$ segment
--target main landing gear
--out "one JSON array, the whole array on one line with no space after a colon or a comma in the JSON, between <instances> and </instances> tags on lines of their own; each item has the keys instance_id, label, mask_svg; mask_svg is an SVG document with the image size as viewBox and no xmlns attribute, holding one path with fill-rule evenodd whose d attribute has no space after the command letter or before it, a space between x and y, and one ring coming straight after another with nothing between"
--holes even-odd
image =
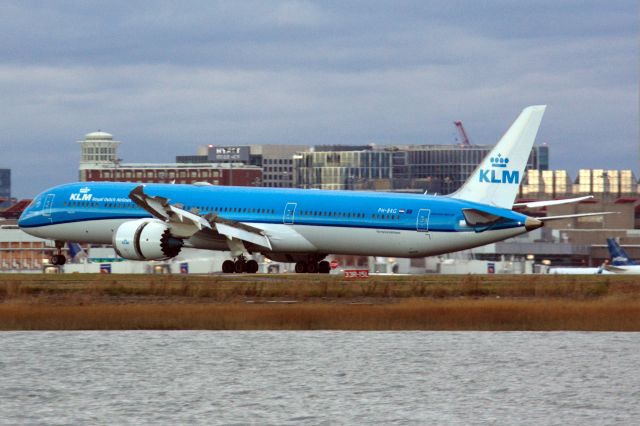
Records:
<instances>
[{"instance_id":1,"label":"main landing gear","mask_svg":"<svg viewBox=\"0 0 640 426\"><path fill-rule=\"evenodd\" d=\"M312 262L314 261L308 262L300 261L295 264L295 273L317 273L328 274L330 271L330 265L328 261Z\"/></svg>"},{"instance_id":2,"label":"main landing gear","mask_svg":"<svg viewBox=\"0 0 640 426\"><path fill-rule=\"evenodd\" d=\"M231 260L227 260L223 262L222 267L222 273L242 273L244 272L249 273L256 273L259 267L258 263L254 260L246 260L243 256L239 256L235 262Z\"/></svg>"},{"instance_id":3,"label":"main landing gear","mask_svg":"<svg viewBox=\"0 0 640 426\"><path fill-rule=\"evenodd\" d=\"M55 266L61 266L65 264L67 259L66 258L64 254L62 254L62 249L64 246L64 242L56 241L55 244L57 250L56 254L52 255L50 259L50 263Z\"/></svg>"}]
</instances>

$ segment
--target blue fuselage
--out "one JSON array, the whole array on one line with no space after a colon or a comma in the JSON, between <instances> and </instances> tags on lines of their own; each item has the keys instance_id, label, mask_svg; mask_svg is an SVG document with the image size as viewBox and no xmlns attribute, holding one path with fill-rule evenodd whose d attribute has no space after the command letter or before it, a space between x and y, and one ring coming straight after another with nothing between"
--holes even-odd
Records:
<instances>
[{"instance_id":1,"label":"blue fuselage","mask_svg":"<svg viewBox=\"0 0 640 426\"><path fill-rule=\"evenodd\" d=\"M301 234L318 252L372 255L416 256L434 254L471 247L502 239L525 232L526 215L508 210L446 197L375 192L333 191L159 184L147 184L144 189L146 195L166 197L173 206L202 215L212 213L222 218L247 224L263 229L276 241L283 242L274 246L273 251L296 251L295 246L286 245L286 233L290 231ZM45 238L109 244L115 225L125 221L152 217L149 213L130 200L129 194L139 183L92 183L84 182L58 186L39 194L20 217L19 226L27 232ZM482 232L468 225L462 213L465 208L477 209L503 218L500 222ZM398 249L403 236L410 239L421 238L424 244L415 241L407 242L411 247L405 251ZM444 237L456 240L454 245L440 242ZM102 223L109 223L99 232L94 232ZM340 240L332 251L331 240ZM69 238L62 238L62 232L70 233ZM387 241L392 249L384 250Z\"/></svg>"}]
</instances>

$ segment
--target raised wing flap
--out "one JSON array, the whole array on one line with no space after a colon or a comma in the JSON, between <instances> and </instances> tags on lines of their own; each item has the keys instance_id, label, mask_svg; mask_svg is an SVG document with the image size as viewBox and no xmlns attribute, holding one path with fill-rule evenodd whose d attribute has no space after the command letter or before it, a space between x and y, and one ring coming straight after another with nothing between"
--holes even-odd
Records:
<instances>
[{"instance_id":1,"label":"raised wing flap","mask_svg":"<svg viewBox=\"0 0 640 426\"><path fill-rule=\"evenodd\" d=\"M169 219L169 215L166 210L168 206L168 201L166 198L157 196L151 197L144 193L144 185L139 185L130 192L129 195L130 199L153 216L165 221Z\"/></svg>"},{"instance_id":2,"label":"raised wing flap","mask_svg":"<svg viewBox=\"0 0 640 426\"><path fill-rule=\"evenodd\" d=\"M187 238L204 229L214 230L230 239L242 240L271 250L272 246L268 238L262 230L243 223L222 218L212 213L203 217L169 204L169 199L158 196L150 196L144 193L144 185L139 185L130 192L129 196L134 202L155 217L164 221L171 229L172 234L179 237Z\"/></svg>"},{"instance_id":3,"label":"raised wing flap","mask_svg":"<svg viewBox=\"0 0 640 426\"><path fill-rule=\"evenodd\" d=\"M248 242L264 247L270 250L272 249L269 239L264 235L258 234L244 230L239 228L233 227L223 223L216 223L215 226L218 232L219 233L228 237L239 239Z\"/></svg>"},{"instance_id":4,"label":"raised wing flap","mask_svg":"<svg viewBox=\"0 0 640 426\"><path fill-rule=\"evenodd\" d=\"M139 185L130 192L129 196L135 203L155 217L166 222L175 236L182 237L188 237L204 228L211 229L210 223L202 217L171 205L168 203L168 199L160 196L150 196L144 193L144 185Z\"/></svg>"},{"instance_id":5,"label":"raised wing flap","mask_svg":"<svg viewBox=\"0 0 640 426\"><path fill-rule=\"evenodd\" d=\"M267 248L271 251L272 247L270 241L263 230L243 223L222 218L214 214L210 214L205 217L211 225L214 226L218 233L226 236L230 238L234 238L249 242Z\"/></svg>"}]
</instances>

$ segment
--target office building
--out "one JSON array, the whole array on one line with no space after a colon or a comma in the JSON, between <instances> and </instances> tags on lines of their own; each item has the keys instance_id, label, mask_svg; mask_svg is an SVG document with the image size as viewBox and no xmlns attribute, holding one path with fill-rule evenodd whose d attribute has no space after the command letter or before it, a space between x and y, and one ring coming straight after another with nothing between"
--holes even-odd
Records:
<instances>
[{"instance_id":1,"label":"office building","mask_svg":"<svg viewBox=\"0 0 640 426\"><path fill-rule=\"evenodd\" d=\"M11 197L11 169L0 169L0 203L3 200L9 200Z\"/></svg>"},{"instance_id":2,"label":"office building","mask_svg":"<svg viewBox=\"0 0 640 426\"><path fill-rule=\"evenodd\" d=\"M296 165L299 187L329 189L361 189L410 191L449 194L461 187L462 185L493 147L476 145L419 145L397 146L336 146L316 146L313 151L301 153ZM542 145L533 147L528 163L527 170L547 170L549 162L548 146Z\"/></svg>"},{"instance_id":3,"label":"office building","mask_svg":"<svg viewBox=\"0 0 640 426\"><path fill-rule=\"evenodd\" d=\"M121 142L114 140L111 134L103 132L94 132L86 135L84 140L78 141L81 146L81 158L79 170L80 181L105 181L155 183L171 183L182 184L205 183L213 185L262 186L262 169L257 166L249 166L243 163L230 161L212 162L208 161L204 162L199 161L180 163L122 163L117 154L117 149Z\"/></svg>"}]
</instances>

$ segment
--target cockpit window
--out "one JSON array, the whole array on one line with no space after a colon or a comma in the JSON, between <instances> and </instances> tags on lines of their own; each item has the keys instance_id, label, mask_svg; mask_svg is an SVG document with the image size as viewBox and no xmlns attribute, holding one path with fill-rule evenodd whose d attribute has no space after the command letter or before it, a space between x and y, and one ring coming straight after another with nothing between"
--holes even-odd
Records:
<instances>
[{"instance_id":1,"label":"cockpit window","mask_svg":"<svg viewBox=\"0 0 640 426\"><path fill-rule=\"evenodd\" d=\"M41 203L41 198L40 196L36 196L26 208L25 210L34 207L39 207Z\"/></svg>"}]
</instances>

